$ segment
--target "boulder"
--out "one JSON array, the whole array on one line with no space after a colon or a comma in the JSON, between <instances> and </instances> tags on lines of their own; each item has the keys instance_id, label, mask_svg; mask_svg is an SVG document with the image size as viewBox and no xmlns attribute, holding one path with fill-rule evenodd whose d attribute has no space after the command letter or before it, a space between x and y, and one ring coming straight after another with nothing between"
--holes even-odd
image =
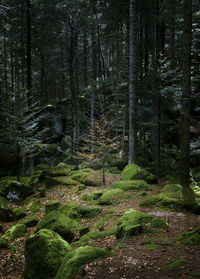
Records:
<instances>
[{"instance_id":1,"label":"boulder","mask_svg":"<svg viewBox=\"0 0 200 279\"><path fill-rule=\"evenodd\" d=\"M140 179L144 180L148 183L153 183L157 182L157 176L147 171L139 166L135 164L128 164L123 170L121 174L121 180L136 180Z\"/></svg>"},{"instance_id":2,"label":"boulder","mask_svg":"<svg viewBox=\"0 0 200 279\"><path fill-rule=\"evenodd\" d=\"M200 246L200 226L197 227L197 228L191 231L183 233L181 238L179 239L181 244L183 245L190 246Z\"/></svg>"},{"instance_id":3,"label":"boulder","mask_svg":"<svg viewBox=\"0 0 200 279\"><path fill-rule=\"evenodd\" d=\"M45 210L46 214L50 212L51 211L58 209L60 206L61 208L61 203L58 201L52 201L45 204Z\"/></svg>"},{"instance_id":4,"label":"boulder","mask_svg":"<svg viewBox=\"0 0 200 279\"><path fill-rule=\"evenodd\" d=\"M26 213L24 209L22 208L17 208L13 209L14 218L15 220L19 220L25 217L26 215Z\"/></svg>"},{"instance_id":5,"label":"boulder","mask_svg":"<svg viewBox=\"0 0 200 279\"><path fill-rule=\"evenodd\" d=\"M109 205L118 200L120 200L120 199L123 195L124 191L121 189L110 189L112 190L105 191L101 197L99 198L98 203L98 204L103 205Z\"/></svg>"},{"instance_id":6,"label":"boulder","mask_svg":"<svg viewBox=\"0 0 200 279\"><path fill-rule=\"evenodd\" d=\"M66 240L66 241L71 242L74 236L75 229L78 225L78 224L75 220L71 219L65 215L56 210L54 210L45 215L45 216L37 227L35 231L37 233L39 230L44 229L48 229L56 232Z\"/></svg>"},{"instance_id":7,"label":"boulder","mask_svg":"<svg viewBox=\"0 0 200 279\"><path fill-rule=\"evenodd\" d=\"M70 246L60 235L53 231L46 229L42 229L35 234L27 238L25 245L25 252L26 262L24 270L24 279L48 279L53 278L56 274L64 258L72 249Z\"/></svg>"},{"instance_id":8,"label":"boulder","mask_svg":"<svg viewBox=\"0 0 200 279\"><path fill-rule=\"evenodd\" d=\"M151 190L151 188L147 182L143 180L120 180L122 181L117 181L112 183L111 186L111 188L116 188L124 190L122 191L137 190Z\"/></svg>"},{"instance_id":9,"label":"boulder","mask_svg":"<svg viewBox=\"0 0 200 279\"><path fill-rule=\"evenodd\" d=\"M73 279L80 270L82 266L88 263L93 260L104 257L111 256L112 254L111 252L99 249L95 247L91 247L87 246L89 247L81 247L68 253L65 257L55 277L55 279Z\"/></svg>"},{"instance_id":10,"label":"boulder","mask_svg":"<svg viewBox=\"0 0 200 279\"><path fill-rule=\"evenodd\" d=\"M17 224L13 226L6 230L6 231L2 237L3 238L7 239L9 242L14 240L20 237L24 236L24 235L27 231L26 226L23 224Z\"/></svg>"},{"instance_id":11,"label":"boulder","mask_svg":"<svg viewBox=\"0 0 200 279\"><path fill-rule=\"evenodd\" d=\"M117 224L116 236L119 237L127 237L137 235L143 232L143 231L149 223L150 227L152 222L152 228L160 228L161 221L160 223L159 221L153 222L155 218L159 220L161 220L160 219L156 217L152 215L147 214L134 209L129 209L131 210L126 211L122 217L119 220ZM162 221L162 225L163 227L164 225L164 221ZM167 224L166 227L167 229Z\"/></svg>"},{"instance_id":12,"label":"boulder","mask_svg":"<svg viewBox=\"0 0 200 279\"><path fill-rule=\"evenodd\" d=\"M28 216L28 217L23 223L28 227L32 227L37 225L38 221L38 217L35 215L32 215Z\"/></svg>"}]
</instances>

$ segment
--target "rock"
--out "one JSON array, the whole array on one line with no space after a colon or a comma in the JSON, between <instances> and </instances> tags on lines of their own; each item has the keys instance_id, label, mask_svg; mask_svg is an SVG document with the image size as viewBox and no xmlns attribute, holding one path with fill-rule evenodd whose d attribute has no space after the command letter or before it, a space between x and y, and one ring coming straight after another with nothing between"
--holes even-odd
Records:
<instances>
[{"instance_id":1,"label":"rock","mask_svg":"<svg viewBox=\"0 0 200 279\"><path fill-rule=\"evenodd\" d=\"M161 219L154 217L156 216L151 215L138 211L134 209L129 209L131 210L126 211L122 217L119 220L117 224L116 236L119 238L122 237L127 237L137 235L143 232L144 228L145 229L147 224L149 224L151 225L152 220L156 219L154 218L159 219L155 222L154 220L153 224L153 227L156 228L160 228L160 226L161 222L157 221ZM163 223L162 223L163 225L165 224Z\"/></svg>"},{"instance_id":2,"label":"rock","mask_svg":"<svg viewBox=\"0 0 200 279\"><path fill-rule=\"evenodd\" d=\"M20 208L15 208L14 210L13 208L14 219L17 220L24 218L27 214L26 213L24 209Z\"/></svg>"},{"instance_id":3,"label":"rock","mask_svg":"<svg viewBox=\"0 0 200 279\"><path fill-rule=\"evenodd\" d=\"M102 174L99 173L101 172L93 171L85 172L82 170L75 173L70 177L73 179L80 182L80 183L84 184L88 186L101 186L102 184Z\"/></svg>"},{"instance_id":4,"label":"rock","mask_svg":"<svg viewBox=\"0 0 200 279\"><path fill-rule=\"evenodd\" d=\"M100 248L91 247L87 246L89 247L81 247L67 254L62 263L55 277L55 279L73 279L80 270L82 265L84 265L88 263L92 260L104 257L111 256L112 254L111 252L99 249Z\"/></svg>"},{"instance_id":5,"label":"rock","mask_svg":"<svg viewBox=\"0 0 200 279\"><path fill-rule=\"evenodd\" d=\"M0 239L0 249L3 248L9 248L9 243L8 238L7 238L3 236L1 236Z\"/></svg>"},{"instance_id":6,"label":"rock","mask_svg":"<svg viewBox=\"0 0 200 279\"><path fill-rule=\"evenodd\" d=\"M182 245L191 246L200 246L200 226L195 229L191 231L183 233L181 238L179 240Z\"/></svg>"},{"instance_id":7,"label":"rock","mask_svg":"<svg viewBox=\"0 0 200 279\"><path fill-rule=\"evenodd\" d=\"M157 182L157 176L149 172L135 164L128 164L123 170L121 176L121 180L136 180L140 179L144 180L148 183L153 183Z\"/></svg>"},{"instance_id":8,"label":"rock","mask_svg":"<svg viewBox=\"0 0 200 279\"><path fill-rule=\"evenodd\" d=\"M158 228L167 229L168 227L166 223L166 222L159 218L155 218L157 217L153 218L151 222L150 223L151 227L154 228Z\"/></svg>"},{"instance_id":9,"label":"rock","mask_svg":"<svg viewBox=\"0 0 200 279\"><path fill-rule=\"evenodd\" d=\"M42 205L41 206L40 199L37 199L35 200L28 206L30 211L33 213L39 212Z\"/></svg>"},{"instance_id":10,"label":"rock","mask_svg":"<svg viewBox=\"0 0 200 279\"><path fill-rule=\"evenodd\" d=\"M28 217L24 222L24 224L28 227L32 227L37 225L38 221L38 217L35 215L32 215L28 216Z\"/></svg>"},{"instance_id":11,"label":"rock","mask_svg":"<svg viewBox=\"0 0 200 279\"><path fill-rule=\"evenodd\" d=\"M37 233L39 230L44 229L48 229L56 232L66 240L66 241L71 242L74 236L74 233L75 229L78 225L78 224L75 220L71 219L58 211L54 210L45 215L45 216L37 227L35 231Z\"/></svg>"},{"instance_id":12,"label":"rock","mask_svg":"<svg viewBox=\"0 0 200 279\"><path fill-rule=\"evenodd\" d=\"M109 190L103 193L103 194L99 199L98 204L103 205L109 205L118 200L123 196L124 191L121 189L113 189Z\"/></svg>"},{"instance_id":13,"label":"rock","mask_svg":"<svg viewBox=\"0 0 200 279\"><path fill-rule=\"evenodd\" d=\"M58 209L60 206L61 208L61 203L58 201L52 201L45 204L45 210L46 214L50 212L51 211Z\"/></svg>"},{"instance_id":14,"label":"rock","mask_svg":"<svg viewBox=\"0 0 200 279\"><path fill-rule=\"evenodd\" d=\"M25 245L25 252L26 262L24 270L24 279L48 279L53 278L56 274L64 258L72 249L70 246L60 235L53 231L46 229L42 229L35 234L27 238Z\"/></svg>"},{"instance_id":15,"label":"rock","mask_svg":"<svg viewBox=\"0 0 200 279\"><path fill-rule=\"evenodd\" d=\"M177 260L168 265L163 269L166 271L171 271L177 268L185 265L186 263L187 265L187 261L184 259L181 259Z\"/></svg>"},{"instance_id":16,"label":"rock","mask_svg":"<svg viewBox=\"0 0 200 279\"><path fill-rule=\"evenodd\" d=\"M124 190L122 191L135 190L151 190L151 188L147 182L143 180L126 180L124 181L118 181L114 182L111 184L111 188L118 188Z\"/></svg>"},{"instance_id":17,"label":"rock","mask_svg":"<svg viewBox=\"0 0 200 279\"><path fill-rule=\"evenodd\" d=\"M4 237L8 239L8 241L12 241L20 237L24 236L24 235L27 231L26 226L23 224L17 224L11 227L7 230L6 231L3 236Z\"/></svg>"}]
</instances>

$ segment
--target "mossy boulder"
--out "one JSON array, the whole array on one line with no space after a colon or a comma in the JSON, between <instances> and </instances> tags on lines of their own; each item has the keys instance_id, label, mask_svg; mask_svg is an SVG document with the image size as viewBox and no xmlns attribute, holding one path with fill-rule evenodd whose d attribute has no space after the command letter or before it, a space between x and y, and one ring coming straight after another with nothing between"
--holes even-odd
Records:
<instances>
[{"instance_id":1,"label":"mossy boulder","mask_svg":"<svg viewBox=\"0 0 200 279\"><path fill-rule=\"evenodd\" d=\"M122 237L127 237L137 235L143 232L143 231L149 223L150 227L151 226L151 222L156 218L155 216L151 215L138 211L134 209L129 209L131 210L126 211L122 217L119 220L117 224L116 236L119 238ZM160 228L160 222L154 222L153 225L154 228Z\"/></svg>"},{"instance_id":2,"label":"mossy boulder","mask_svg":"<svg viewBox=\"0 0 200 279\"><path fill-rule=\"evenodd\" d=\"M6 236L1 236L0 239L0 249L3 248L9 248L10 244L9 246L9 242L8 238L4 237Z\"/></svg>"},{"instance_id":3,"label":"mossy boulder","mask_svg":"<svg viewBox=\"0 0 200 279\"><path fill-rule=\"evenodd\" d=\"M46 214L50 212L50 211L57 210L60 206L61 208L61 203L58 201L52 201L45 204L45 210Z\"/></svg>"},{"instance_id":4,"label":"mossy boulder","mask_svg":"<svg viewBox=\"0 0 200 279\"><path fill-rule=\"evenodd\" d=\"M15 220L19 220L23 218L27 215L24 209L22 208L16 208L14 209L13 210L14 218Z\"/></svg>"},{"instance_id":5,"label":"mossy boulder","mask_svg":"<svg viewBox=\"0 0 200 279\"><path fill-rule=\"evenodd\" d=\"M88 186L101 186L102 184L102 174L98 171L90 171L86 172L84 171L80 171L71 175L71 178L79 182Z\"/></svg>"},{"instance_id":6,"label":"mossy boulder","mask_svg":"<svg viewBox=\"0 0 200 279\"><path fill-rule=\"evenodd\" d=\"M152 228L156 228L167 229L168 228L168 224L167 226L166 222L159 218L156 217L152 219L150 223L150 225Z\"/></svg>"},{"instance_id":7,"label":"mossy boulder","mask_svg":"<svg viewBox=\"0 0 200 279\"><path fill-rule=\"evenodd\" d=\"M111 188L116 188L124 190L122 191L135 190L151 190L151 188L147 182L143 180L120 180L122 181L117 181L112 183L111 186Z\"/></svg>"},{"instance_id":8,"label":"mossy boulder","mask_svg":"<svg viewBox=\"0 0 200 279\"><path fill-rule=\"evenodd\" d=\"M103 193L103 195L99 198L98 203L100 205L109 205L118 200L120 200L120 198L122 198L124 191L121 189L111 189Z\"/></svg>"},{"instance_id":9,"label":"mossy boulder","mask_svg":"<svg viewBox=\"0 0 200 279\"><path fill-rule=\"evenodd\" d=\"M59 212L70 218L76 219L87 218L92 218L99 215L101 213L102 209L103 208L93 206L91 207L77 205L76 203L72 202L67 204L66 204L59 208Z\"/></svg>"},{"instance_id":10,"label":"mossy boulder","mask_svg":"<svg viewBox=\"0 0 200 279\"><path fill-rule=\"evenodd\" d=\"M32 215L28 216L28 218L26 220L25 219L23 223L28 227L32 227L37 225L38 221L38 217L35 215Z\"/></svg>"},{"instance_id":11,"label":"mossy boulder","mask_svg":"<svg viewBox=\"0 0 200 279\"><path fill-rule=\"evenodd\" d=\"M6 230L6 231L2 237L4 237L8 239L8 241L12 241L20 237L25 236L23 235L27 232L26 225L22 224L17 224L13 226Z\"/></svg>"},{"instance_id":12,"label":"mossy boulder","mask_svg":"<svg viewBox=\"0 0 200 279\"><path fill-rule=\"evenodd\" d=\"M25 252L26 262L24 270L24 279L48 279L53 278L56 274L64 258L68 253L72 251L72 249L70 246L60 235L53 231L46 229L42 229L35 234L27 238L25 245Z\"/></svg>"},{"instance_id":13,"label":"mossy boulder","mask_svg":"<svg viewBox=\"0 0 200 279\"><path fill-rule=\"evenodd\" d=\"M81 247L67 254L64 259L55 277L55 279L73 279L80 270L82 266L88 263L93 260L104 257L111 256L111 252L94 247L88 247Z\"/></svg>"},{"instance_id":14,"label":"mossy boulder","mask_svg":"<svg viewBox=\"0 0 200 279\"><path fill-rule=\"evenodd\" d=\"M15 180L11 180L6 178L0 180L0 195L10 201L10 202L21 201L31 194L33 193L33 191L29 184L22 183Z\"/></svg>"},{"instance_id":15,"label":"mossy boulder","mask_svg":"<svg viewBox=\"0 0 200 279\"><path fill-rule=\"evenodd\" d=\"M54 210L45 215L45 216L37 227L35 231L36 233L40 230L43 229L48 229L56 232L66 240L66 241L71 242L74 236L75 228L78 227L78 223L74 220L69 218L65 215L61 213L58 211Z\"/></svg>"},{"instance_id":16,"label":"mossy boulder","mask_svg":"<svg viewBox=\"0 0 200 279\"><path fill-rule=\"evenodd\" d=\"M148 183L153 183L157 182L157 176L149 172L135 164L128 164L123 170L121 174L121 180L136 180L140 179L144 180Z\"/></svg>"},{"instance_id":17,"label":"mossy boulder","mask_svg":"<svg viewBox=\"0 0 200 279\"><path fill-rule=\"evenodd\" d=\"M183 233L182 237L179 239L181 244L183 245L190 246L200 246L200 226L195 229L191 231Z\"/></svg>"},{"instance_id":18,"label":"mossy boulder","mask_svg":"<svg viewBox=\"0 0 200 279\"><path fill-rule=\"evenodd\" d=\"M33 200L28 206L29 210L33 213L39 212L42 206L41 201L40 203L40 199L35 199L37 200Z\"/></svg>"},{"instance_id":19,"label":"mossy boulder","mask_svg":"<svg viewBox=\"0 0 200 279\"><path fill-rule=\"evenodd\" d=\"M167 207L174 210L181 210L183 207L182 188L182 186L177 184L167 184L161 191L161 193L157 195L151 196L144 200L140 202L140 206L149 207L155 206L162 207Z\"/></svg>"},{"instance_id":20,"label":"mossy boulder","mask_svg":"<svg viewBox=\"0 0 200 279\"><path fill-rule=\"evenodd\" d=\"M48 176L46 178L45 177L46 187L50 187L60 185L64 185L71 186L79 184L79 182L74 179L70 178L60 177L52 177Z\"/></svg>"},{"instance_id":21,"label":"mossy boulder","mask_svg":"<svg viewBox=\"0 0 200 279\"><path fill-rule=\"evenodd\" d=\"M184 259L181 259L177 260L171 263L164 268L165 271L172 271L180 267L185 265L186 263L187 265L187 261Z\"/></svg>"}]
</instances>

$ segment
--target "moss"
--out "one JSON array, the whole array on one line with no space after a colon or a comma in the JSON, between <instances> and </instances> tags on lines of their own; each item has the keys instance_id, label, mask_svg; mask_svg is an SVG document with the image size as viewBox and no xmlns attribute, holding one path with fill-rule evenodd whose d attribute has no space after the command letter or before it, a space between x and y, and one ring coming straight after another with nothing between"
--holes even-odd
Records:
<instances>
[{"instance_id":1,"label":"moss","mask_svg":"<svg viewBox=\"0 0 200 279\"><path fill-rule=\"evenodd\" d=\"M118 249L124 249L128 248L128 245L122 242L119 242L116 247Z\"/></svg>"},{"instance_id":2,"label":"moss","mask_svg":"<svg viewBox=\"0 0 200 279\"><path fill-rule=\"evenodd\" d=\"M152 220L156 218L152 215L147 214L136 210L135 209L131 209L127 211L126 211L122 217L119 220L117 224L117 228L116 235L118 237L127 237L137 235L143 232L144 229L149 222L150 224Z\"/></svg>"},{"instance_id":3,"label":"moss","mask_svg":"<svg viewBox=\"0 0 200 279\"><path fill-rule=\"evenodd\" d=\"M99 249L100 248L90 247L81 247L77 249L66 255L66 256L63 261L61 266L58 271L58 272L55 277L55 279L73 279L80 270L81 266L88 263L93 260L104 257L111 256L112 254L111 252Z\"/></svg>"},{"instance_id":4,"label":"moss","mask_svg":"<svg viewBox=\"0 0 200 279\"><path fill-rule=\"evenodd\" d=\"M60 182L61 182L62 185L66 185L73 186L79 184L79 182L71 178L57 177L56 180Z\"/></svg>"},{"instance_id":5,"label":"moss","mask_svg":"<svg viewBox=\"0 0 200 279\"><path fill-rule=\"evenodd\" d=\"M78 187L78 191L82 191L86 189L86 185L82 184L79 184Z\"/></svg>"},{"instance_id":6,"label":"moss","mask_svg":"<svg viewBox=\"0 0 200 279\"><path fill-rule=\"evenodd\" d=\"M161 219L154 217L156 218L153 218L150 223L150 224L152 228L156 228L167 229L168 227L166 223L166 222Z\"/></svg>"},{"instance_id":7,"label":"moss","mask_svg":"<svg viewBox=\"0 0 200 279\"><path fill-rule=\"evenodd\" d=\"M78 181L83 184L87 185L88 186L101 186L102 184L102 174L100 174L100 172L95 171L85 172L81 171L83 172L78 172L72 175L71 178Z\"/></svg>"},{"instance_id":8,"label":"moss","mask_svg":"<svg viewBox=\"0 0 200 279\"><path fill-rule=\"evenodd\" d=\"M61 203L58 201L54 201L56 200L49 202L45 204L45 210L46 214L50 212L51 211L58 209L60 206L61 208Z\"/></svg>"},{"instance_id":9,"label":"moss","mask_svg":"<svg viewBox=\"0 0 200 279\"><path fill-rule=\"evenodd\" d=\"M190 246L200 246L200 226L195 229L191 231L183 233L182 237L179 239L181 244L183 245Z\"/></svg>"},{"instance_id":10,"label":"moss","mask_svg":"<svg viewBox=\"0 0 200 279\"><path fill-rule=\"evenodd\" d=\"M42 229L36 234L31 236L26 240L25 247L25 252L26 262L24 270L24 279L49 279L55 276L64 258L68 253L72 251L72 249L69 244L60 237L57 233L47 229Z\"/></svg>"},{"instance_id":11,"label":"moss","mask_svg":"<svg viewBox=\"0 0 200 279\"><path fill-rule=\"evenodd\" d=\"M39 212L42 206L40 202L40 199L37 199L31 203L29 207L29 210L33 213Z\"/></svg>"},{"instance_id":12,"label":"moss","mask_svg":"<svg viewBox=\"0 0 200 279\"><path fill-rule=\"evenodd\" d=\"M78 223L74 220L67 217L63 214L58 211L52 211L45 215L45 216L37 227L35 231L36 233L41 229L48 229L56 232L62 236L66 241L71 242L74 236L75 228L78 227Z\"/></svg>"},{"instance_id":13,"label":"moss","mask_svg":"<svg viewBox=\"0 0 200 279\"><path fill-rule=\"evenodd\" d=\"M129 180L142 179L149 183L153 183L157 181L157 177L153 174L149 172L135 164L128 164L123 170L121 175L121 179L124 180Z\"/></svg>"},{"instance_id":14,"label":"moss","mask_svg":"<svg viewBox=\"0 0 200 279\"><path fill-rule=\"evenodd\" d=\"M78 205L76 203L72 202L68 203L59 208L59 212L62 214L63 214L68 217L74 219L79 219L80 217L78 210Z\"/></svg>"},{"instance_id":15,"label":"moss","mask_svg":"<svg viewBox=\"0 0 200 279\"><path fill-rule=\"evenodd\" d=\"M81 198L81 200L89 201L93 201L98 199L103 195L103 191L95 191L90 194L83 194Z\"/></svg>"},{"instance_id":16,"label":"moss","mask_svg":"<svg viewBox=\"0 0 200 279\"><path fill-rule=\"evenodd\" d=\"M9 242L8 238L4 237L6 236L1 236L0 239L0 249L3 248L9 248L10 244L9 246Z\"/></svg>"},{"instance_id":17,"label":"moss","mask_svg":"<svg viewBox=\"0 0 200 279\"><path fill-rule=\"evenodd\" d=\"M167 207L171 209L177 209L179 210L183 208L183 202L181 189L182 189L181 185L175 184L167 184L161 191L161 193L157 195L148 197L148 198L140 202L139 206L145 206L149 207L154 206L163 207Z\"/></svg>"},{"instance_id":18,"label":"moss","mask_svg":"<svg viewBox=\"0 0 200 279\"><path fill-rule=\"evenodd\" d=\"M191 277L200 278L200 272L194 272L190 274Z\"/></svg>"},{"instance_id":19,"label":"moss","mask_svg":"<svg viewBox=\"0 0 200 279\"><path fill-rule=\"evenodd\" d=\"M16 239L17 238L24 236L24 235L27 231L26 226L23 224L17 224L13 226L8 229L3 236L7 238L10 241L12 241Z\"/></svg>"},{"instance_id":20,"label":"moss","mask_svg":"<svg viewBox=\"0 0 200 279\"><path fill-rule=\"evenodd\" d=\"M84 235L77 241L73 243L73 246L83 246L87 245L90 240L102 239L109 235L111 235L115 234L115 230L111 229L110 230L104 231L92 230L88 232L88 233Z\"/></svg>"},{"instance_id":21,"label":"moss","mask_svg":"<svg viewBox=\"0 0 200 279\"><path fill-rule=\"evenodd\" d=\"M127 181L120 181L114 182L111 184L111 188L118 188L124 190L122 191L135 190L151 190L151 187L143 180L129 180L131 181L125 180Z\"/></svg>"},{"instance_id":22,"label":"moss","mask_svg":"<svg viewBox=\"0 0 200 279\"><path fill-rule=\"evenodd\" d=\"M14 219L17 220L24 218L27 214L26 213L24 209L22 208L15 208L14 210L13 208Z\"/></svg>"},{"instance_id":23,"label":"moss","mask_svg":"<svg viewBox=\"0 0 200 279\"><path fill-rule=\"evenodd\" d=\"M174 176L169 175L165 175L164 177L165 181L170 182L168 183L176 184L176 180L177 182L176 178L172 177Z\"/></svg>"},{"instance_id":24,"label":"moss","mask_svg":"<svg viewBox=\"0 0 200 279\"><path fill-rule=\"evenodd\" d=\"M79 230L80 237L81 237L89 232L90 230L89 226L86 226L82 228Z\"/></svg>"},{"instance_id":25,"label":"moss","mask_svg":"<svg viewBox=\"0 0 200 279\"><path fill-rule=\"evenodd\" d=\"M38 217L35 215L32 215L28 216L28 217L23 223L28 227L32 227L37 225L38 221Z\"/></svg>"},{"instance_id":26,"label":"moss","mask_svg":"<svg viewBox=\"0 0 200 279\"><path fill-rule=\"evenodd\" d=\"M164 268L165 271L173 271L173 270L178 268L179 267L183 266L188 263L187 262L185 259L180 259L178 260L177 260L171 263Z\"/></svg>"},{"instance_id":27,"label":"moss","mask_svg":"<svg viewBox=\"0 0 200 279\"><path fill-rule=\"evenodd\" d=\"M118 200L123 196L124 191L121 189L112 189L110 190L105 192L100 198L98 202L101 205L109 205Z\"/></svg>"},{"instance_id":28,"label":"moss","mask_svg":"<svg viewBox=\"0 0 200 279\"><path fill-rule=\"evenodd\" d=\"M100 216L98 215L102 212L102 208L98 207L93 207L79 206L78 211L81 217L84 218L93 218L97 216Z\"/></svg>"}]
</instances>

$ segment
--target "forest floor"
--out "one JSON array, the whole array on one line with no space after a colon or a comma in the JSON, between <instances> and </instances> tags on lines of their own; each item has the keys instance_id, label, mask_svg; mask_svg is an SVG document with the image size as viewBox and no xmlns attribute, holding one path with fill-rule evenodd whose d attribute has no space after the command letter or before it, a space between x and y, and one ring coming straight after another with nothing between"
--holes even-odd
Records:
<instances>
[{"instance_id":1,"label":"forest floor","mask_svg":"<svg viewBox=\"0 0 200 279\"><path fill-rule=\"evenodd\" d=\"M200 271L199 261L200 257L200 248L181 246L178 241L183 232L191 230L200 225L200 216L181 212L174 212L157 208L156 209L140 208L139 203L144 197L137 193L127 192L125 197L108 206L103 206L103 211L97 218L81 220L81 224L89 226L92 228L104 217L109 210L113 212L110 219L106 220L103 229L116 227L116 222L127 209L134 208L159 217L168 223L168 229L152 233L145 233L125 239L118 239L113 235L108 236L103 239L90 240L89 245L101 248L109 248L114 252L114 256L93 262L84 266L85 274L78 275L74 278L78 279L82 278L89 279L136 279L143 278L147 279L192 278L191 273ZM25 263L24 246L26 237L21 237L12 243L17 248L13 250L5 249L0 249L0 279L22 279L23 268ZM53 200L59 200L62 204L73 201L79 204L88 204L80 199L82 194L92 192L99 189L99 187L88 187L81 193L76 193L78 187L69 188L65 186L57 186L47 191L46 197L41 199L42 206L36 214L40 221L44 216L45 212L43 204ZM165 271L165 267L169 264L179 259L184 259L186 263L172 271ZM148 195L154 195L160 191L164 184L163 182L153 186L153 191L149 192ZM3 224L3 230L12 225L13 222ZM31 235L34 231L36 227L28 228L28 234ZM27 208L25 203L22 207ZM109 183L104 187L109 187ZM27 202L33 197L30 197Z\"/></svg>"}]
</instances>

